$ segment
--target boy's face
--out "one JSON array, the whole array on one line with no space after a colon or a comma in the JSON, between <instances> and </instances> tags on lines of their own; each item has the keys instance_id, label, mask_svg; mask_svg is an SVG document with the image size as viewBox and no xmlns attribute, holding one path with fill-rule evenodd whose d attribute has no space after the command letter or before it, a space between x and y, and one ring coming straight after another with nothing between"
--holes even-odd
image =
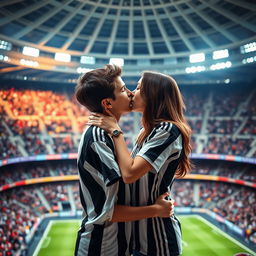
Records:
<instances>
[{"instance_id":1,"label":"boy's face","mask_svg":"<svg viewBox=\"0 0 256 256\"><path fill-rule=\"evenodd\" d=\"M121 77L119 76L115 81L115 88L114 93L116 98L115 100L111 99L111 103L112 107L111 111L114 115L115 114L121 115L128 112L131 112L132 108L132 100L133 94L130 90L126 88L125 84Z\"/></svg>"}]
</instances>

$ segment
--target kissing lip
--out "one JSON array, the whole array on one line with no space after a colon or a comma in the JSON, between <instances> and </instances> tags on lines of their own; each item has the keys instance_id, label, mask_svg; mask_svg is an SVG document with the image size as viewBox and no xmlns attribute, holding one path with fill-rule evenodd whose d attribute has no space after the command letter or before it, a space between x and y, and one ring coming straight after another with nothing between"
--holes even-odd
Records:
<instances>
[{"instance_id":1,"label":"kissing lip","mask_svg":"<svg viewBox=\"0 0 256 256\"><path fill-rule=\"evenodd\" d=\"M134 101L132 99L129 104L130 109L133 109L133 105Z\"/></svg>"}]
</instances>

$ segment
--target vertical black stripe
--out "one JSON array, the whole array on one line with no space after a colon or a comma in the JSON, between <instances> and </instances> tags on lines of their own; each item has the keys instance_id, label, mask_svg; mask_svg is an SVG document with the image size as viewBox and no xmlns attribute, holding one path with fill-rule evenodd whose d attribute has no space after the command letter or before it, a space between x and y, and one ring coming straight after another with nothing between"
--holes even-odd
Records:
<instances>
[{"instance_id":1,"label":"vertical black stripe","mask_svg":"<svg viewBox=\"0 0 256 256\"><path fill-rule=\"evenodd\" d=\"M105 183L108 179L107 186L111 185L121 178L120 177L116 170L113 168L108 167L100 158L98 154L90 147L86 147L86 153L84 147L82 150L84 161L88 162L90 165L100 173L101 173L104 179L104 181ZM84 162L79 161L80 166L78 167L83 169L84 168L82 164L84 164ZM116 166L111 166L114 167Z\"/></svg>"},{"instance_id":2,"label":"vertical black stripe","mask_svg":"<svg viewBox=\"0 0 256 256\"><path fill-rule=\"evenodd\" d=\"M86 187L90 194L94 205L94 211L98 214L100 214L102 211L106 198L105 192L101 186L97 183L91 175L91 174L81 168L81 165L79 168L79 172L81 179L81 183L82 181L85 185L86 183Z\"/></svg>"},{"instance_id":3,"label":"vertical black stripe","mask_svg":"<svg viewBox=\"0 0 256 256\"><path fill-rule=\"evenodd\" d=\"M147 255L156 255L156 245L154 237L153 223L152 223L154 219L153 218L149 218L147 221L147 238L148 250Z\"/></svg>"},{"instance_id":4,"label":"vertical black stripe","mask_svg":"<svg viewBox=\"0 0 256 256\"><path fill-rule=\"evenodd\" d=\"M169 136L164 142L159 145L149 149L145 152L145 155L153 162L158 158L161 153L177 139L180 134L180 133L177 127L173 125Z\"/></svg>"},{"instance_id":5,"label":"vertical black stripe","mask_svg":"<svg viewBox=\"0 0 256 256\"><path fill-rule=\"evenodd\" d=\"M125 223L123 222L119 222L118 225L118 232L117 236L118 244L118 256L122 256L125 255L126 249L127 251L128 246L126 238L125 229ZM125 205L125 185L121 179L119 183L118 197L117 204L120 205Z\"/></svg>"},{"instance_id":6,"label":"vertical black stripe","mask_svg":"<svg viewBox=\"0 0 256 256\"><path fill-rule=\"evenodd\" d=\"M155 178L155 174L151 172L148 172L148 192L149 190L148 205L150 205L154 203L154 202L151 197L151 192ZM136 192L139 193L139 192L140 191Z\"/></svg>"},{"instance_id":7,"label":"vertical black stripe","mask_svg":"<svg viewBox=\"0 0 256 256\"><path fill-rule=\"evenodd\" d=\"M179 158L170 162L162 178L161 183L159 189L159 193L160 195L168 191L168 188L172 182L174 176L178 165L180 160L180 158Z\"/></svg>"},{"instance_id":8,"label":"vertical black stripe","mask_svg":"<svg viewBox=\"0 0 256 256\"><path fill-rule=\"evenodd\" d=\"M98 225L94 224L94 228L91 234L91 238L88 251L88 256L101 256L101 250L103 234L104 229L104 225Z\"/></svg>"},{"instance_id":9,"label":"vertical black stripe","mask_svg":"<svg viewBox=\"0 0 256 256\"><path fill-rule=\"evenodd\" d=\"M160 242L159 231L157 225L156 218L154 218L153 221L153 227L154 225L153 229L155 230L155 233L153 233L154 235L155 241L158 245L157 247L156 245L156 250L155 255L160 255L162 256L162 250L161 250L162 248ZM158 251L157 249L158 246Z\"/></svg>"},{"instance_id":10,"label":"vertical black stripe","mask_svg":"<svg viewBox=\"0 0 256 256\"><path fill-rule=\"evenodd\" d=\"M165 231L163 229L162 222L162 218L156 218L156 221L159 225L158 224L159 228L157 229L157 233L160 241L159 244L160 249L161 253L160 255L167 256L168 256L167 251L165 239L165 235L164 237Z\"/></svg>"},{"instance_id":11,"label":"vertical black stripe","mask_svg":"<svg viewBox=\"0 0 256 256\"><path fill-rule=\"evenodd\" d=\"M134 232L133 236L134 234L135 244L135 250L140 251L140 240L139 225L139 221L135 221L134 224ZM135 205L138 206L140 205L139 196L140 191L139 188L140 184L140 180L136 181L136 182L134 186L135 186Z\"/></svg>"},{"instance_id":12,"label":"vertical black stripe","mask_svg":"<svg viewBox=\"0 0 256 256\"><path fill-rule=\"evenodd\" d=\"M164 225L165 227L165 231L167 235L168 245L170 253L170 256L174 256L179 255L179 249L177 240L175 231L173 227L172 222L170 218L163 218Z\"/></svg>"}]
</instances>

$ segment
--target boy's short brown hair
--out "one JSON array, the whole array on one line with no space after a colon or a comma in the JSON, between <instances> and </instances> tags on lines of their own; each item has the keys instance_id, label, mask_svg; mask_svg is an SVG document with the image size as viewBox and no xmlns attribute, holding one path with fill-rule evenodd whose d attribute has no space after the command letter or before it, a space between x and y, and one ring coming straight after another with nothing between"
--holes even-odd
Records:
<instances>
[{"instance_id":1,"label":"boy's short brown hair","mask_svg":"<svg viewBox=\"0 0 256 256\"><path fill-rule=\"evenodd\" d=\"M119 66L107 64L104 68L98 69L93 70L86 73L79 78L77 84L75 88L75 95L78 102L93 112L98 112L102 113L103 109L101 105L101 101L106 98L111 98L115 100L114 89L115 91L115 81L117 77L121 76L122 69Z\"/></svg>"}]
</instances>

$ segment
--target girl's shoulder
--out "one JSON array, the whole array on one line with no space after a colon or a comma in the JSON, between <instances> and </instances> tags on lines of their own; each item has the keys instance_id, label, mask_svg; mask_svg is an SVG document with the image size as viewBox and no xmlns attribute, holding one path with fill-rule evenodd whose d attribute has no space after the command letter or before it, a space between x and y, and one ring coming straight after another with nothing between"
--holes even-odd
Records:
<instances>
[{"instance_id":1,"label":"girl's shoulder","mask_svg":"<svg viewBox=\"0 0 256 256\"><path fill-rule=\"evenodd\" d=\"M164 131L169 132L169 133L178 129L177 126L170 121L163 121L161 122L155 126L156 127L152 130L159 131Z\"/></svg>"},{"instance_id":2,"label":"girl's shoulder","mask_svg":"<svg viewBox=\"0 0 256 256\"><path fill-rule=\"evenodd\" d=\"M178 137L181 133L181 132L177 126L173 123L171 122L165 121L160 123L153 129L152 133L156 135L157 134L165 134L165 136L173 136Z\"/></svg>"}]
</instances>

